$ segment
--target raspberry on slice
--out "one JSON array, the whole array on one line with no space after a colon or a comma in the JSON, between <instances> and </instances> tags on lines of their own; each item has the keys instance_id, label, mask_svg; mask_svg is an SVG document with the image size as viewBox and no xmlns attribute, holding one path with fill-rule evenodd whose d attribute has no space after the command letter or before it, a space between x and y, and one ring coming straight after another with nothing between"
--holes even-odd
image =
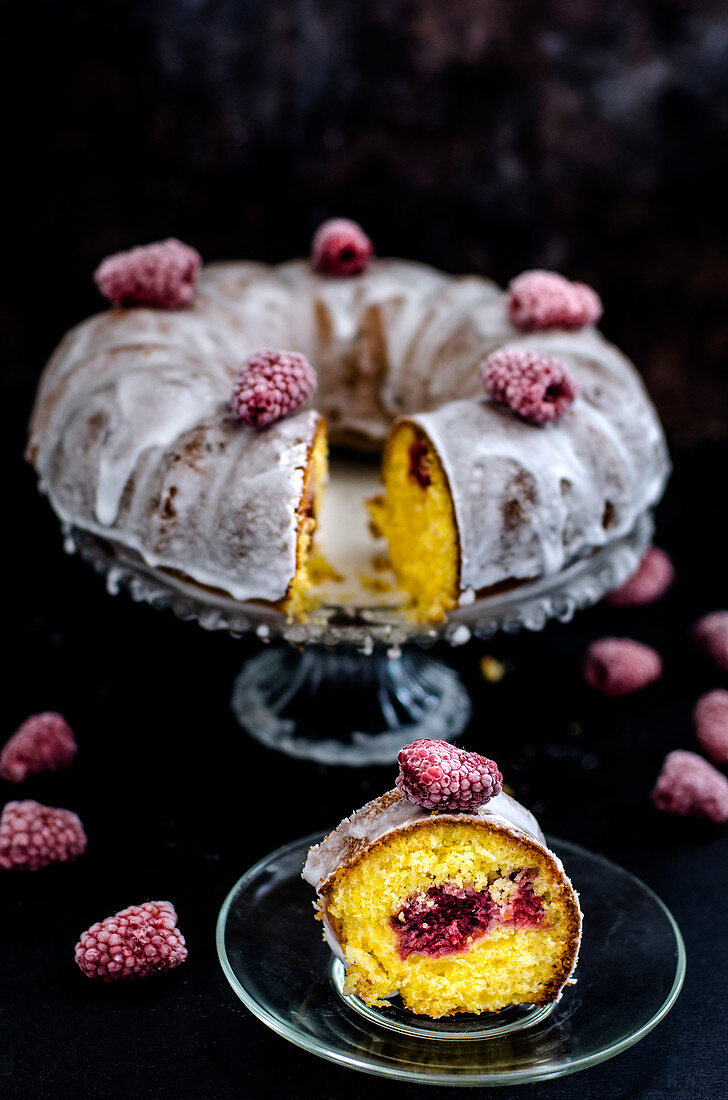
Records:
<instances>
[{"instance_id":1,"label":"raspberry on slice","mask_svg":"<svg viewBox=\"0 0 728 1100\"><path fill-rule=\"evenodd\" d=\"M512 349L501 349L488 356L480 365L481 381L496 402L506 405L521 418L532 424L541 425L558 419L568 410L578 394L578 388L563 363L558 359L535 352Z\"/></svg>"},{"instance_id":2,"label":"raspberry on slice","mask_svg":"<svg viewBox=\"0 0 728 1100\"><path fill-rule=\"evenodd\" d=\"M728 690L716 689L705 694L698 700L693 713L693 718L697 739L706 755L716 764L728 765Z\"/></svg>"},{"instance_id":3,"label":"raspberry on slice","mask_svg":"<svg viewBox=\"0 0 728 1100\"><path fill-rule=\"evenodd\" d=\"M583 667L583 674L587 684L604 695L614 697L626 695L641 689L658 680L662 673L662 660L656 650L639 642L626 638L606 637L592 643L587 650Z\"/></svg>"},{"instance_id":4,"label":"raspberry on slice","mask_svg":"<svg viewBox=\"0 0 728 1100\"><path fill-rule=\"evenodd\" d=\"M313 238L311 248L311 261L314 268L323 274L338 277L347 277L361 273L368 265L374 253L372 242L358 223L345 218L335 218L324 222L318 229Z\"/></svg>"},{"instance_id":5,"label":"raspberry on slice","mask_svg":"<svg viewBox=\"0 0 728 1100\"><path fill-rule=\"evenodd\" d=\"M553 328L577 329L597 324L603 312L600 296L586 284L571 281L556 272L540 270L531 270L522 273L509 283L507 307L512 324L521 330L537 330Z\"/></svg>"},{"instance_id":6,"label":"raspberry on slice","mask_svg":"<svg viewBox=\"0 0 728 1100\"><path fill-rule=\"evenodd\" d=\"M709 763L697 754L682 750L675 750L667 755L651 797L654 804L661 811L678 815L700 817L718 823L728 822L728 779Z\"/></svg>"},{"instance_id":7,"label":"raspberry on slice","mask_svg":"<svg viewBox=\"0 0 728 1100\"><path fill-rule=\"evenodd\" d=\"M93 275L100 293L115 306L142 306L173 309L188 305L194 298L201 258L195 249L173 238L116 253L104 259Z\"/></svg>"},{"instance_id":8,"label":"raspberry on slice","mask_svg":"<svg viewBox=\"0 0 728 1100\"><path fill-rule=\"evenodd\" d=\"M502 790L502 776L495 762L479 754L457 748L442 740L421 738L404 747L397 757L401 769L395 784L409 801L425 808L453 812L474 812Z\"/></svg>"},{"instance_id":9,"label":"raspberry on slice","mask_svg":"<svg viewBox=\"0 0 728 1100\"><path fill-rule=\"evenodd\" d=\"M728 610L718 610L704 616L693 627L693 639L695 643L713 662L717 667L724 671L728 671Z\"/></svg>"},{"instance_id":10,"label":"raspberry on slice","mask_svg":"<svg viewBox=\"0 0 728 1100\"><path fill-rule=\"evenodd\" d=\"M75 961L86 976L106 982L144 978L171 970L183 963L188 954L184 938L177 926L177 913L169 901L150 901L140 905L129 907L93 925L83 933L75 947Z\"/></svg>"},{"instance_id":11,"label":"raspberry on slice","mask_svg":"<svg viewBox=\"0 0 728 1100\"><path fill-rule=\"evenodd\" d=\"M53 863L72 861L85 852L87 841L81 821L76 814L65 809L48 807L31 800L7 802L0 816L0 868L7 870L25 870L34 871Z\"/></svg>"},{"instance_id":12,"label":"raspberry on slice","mask_svg":"<svg viewBox=\"0 0 728 1100\"><path fill-rule=\"evenodd\" d=\"M78 752L74 733L61 715L54 712L44 712L29 717L8 740L0 753L0 777L9 782L19 783L31 775L47 771L53 771L70 766Z\"/></svg>"},{"instance_id":13,"label":"raspberry on slice","mask_svg":"<svg viewBox=\"0 0 728 1100\"><path fill-rule=\"evenodd\" d=\"M231 400L231 406L234 416L247 427L260 429L297 411L312 395L316 387L316 374L304 355L296 352L265 348L251 355L235 378Z\"/></svg>"},{"instance_id":14,"label":"raspberry on slice","mask_svg":"<svg viewBox=\"0 0 728 1100\"><path fill-rule=\"evenodd\" d=\"M625 582L607 595L606 602L613 607L621 607L644 606L657 600L667 591L674 579L674 570L670 557L665 551L652 546L644 556L637 571Z\"/></svg>"}]
</instances>

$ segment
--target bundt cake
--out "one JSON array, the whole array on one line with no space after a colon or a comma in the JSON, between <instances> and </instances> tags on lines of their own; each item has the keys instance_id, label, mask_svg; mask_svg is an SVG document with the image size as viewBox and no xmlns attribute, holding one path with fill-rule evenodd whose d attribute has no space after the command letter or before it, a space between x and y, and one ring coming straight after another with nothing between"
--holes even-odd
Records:
<instances>
[{"instance_id":1,"label":"bundt cake","mask_svg":"<svg viewBox=\"0 0 728 1100\"><path fill-rule=\"evenodd\" d=\"M579 332L543 332L507 342L501 357L539 354L566 366L578 389L578 397L554 422L539 426L513 415L512 410L483 396L449 402L432 411L400 418L393 425L386 445L382 473L385 493L370 504L375 527L387 538L390 558L400 586L409 594L421 618L434 620L450 609L495 587L557 573L572 560L632 531L639 516L661 496L669 466L661 426L632 365L592 327Z\"/></svg>"},{"instance_id":2,"label":"bundt cake","mask_svg":"<svg viewBox=\"0 0 728 1100\"><path fill-rule=\"evenodd\" d=\"M436 1018L458 1013L495 1012L514 1005L544 1005L558 999L576 964L582 928L578 898L558 858L548 848L535 818L521 805L501 790L501 776L493 762L475 753L467 753L441 741L419 740L401 750L397 788L366 804L310 850L302 875L318 891L317 913L330 946L347 966L345 989L371 1006L382 1006L398 993L406 1009Z\"/></svg>"},{"instance_id":3,"label":"bundt cake","mask_svg":"<svg viewBox=\"0 0 728 1100\"><path fill-rule=\"evenodd\" d=\"M306 611L310 545L326 474L326 440L377 450L386 442L383 498L372 506L376 524L388 539L393 567L419 618L434 619L492 586L547 574L629 529L639 512L659 498L669 466L659 422L632 365L593 329L594 311L553 309L553 288L515 300L482 277L453 278L418 263L370 259L353 239L339 254L346 277L336 276L336 253L317 245L326 262L295 261L272 267L255 263L211 264L197 273L199 256L178 242L166 242L109 258L97 272L97 282L114 306L71 329L52 357L39 384L27 452L52 505L66 525L90 532L155 567L241 600L264 600L298 616ZM536 426L484 397L478 364L503 347L545 350L567 363L581 391L559 422ZM230 393L242 365L261 349L293 349L312 363L319 382L312 402L267 425L251 428L231 414ZM550 330L523 333L547 322Z\"/></svg>"}]
</instances>

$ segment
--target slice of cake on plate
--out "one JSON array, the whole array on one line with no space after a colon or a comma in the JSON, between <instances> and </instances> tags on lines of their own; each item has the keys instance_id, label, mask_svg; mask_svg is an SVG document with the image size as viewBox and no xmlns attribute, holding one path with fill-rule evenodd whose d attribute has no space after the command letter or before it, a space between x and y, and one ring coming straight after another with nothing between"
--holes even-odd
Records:
<instances>
[{"instance_id":1,"label":"slice of cake on plate","mask_svg":"<svg viewBox=\"0 0 728 1100\"><path fill-rule=\"evenodd\" d=\"M557 1000L575 968L582 929L578 897L556 855L550 851L533 815L500 789L502 777L494 762L441 741L421 739L402 749L397 787L362 807L309 852L302 876L318 890L317 908L329 944L347 966L346 988L371 1006L380 1006L397 993L410 1011L437 1018L457 1013L495 1012L514 1005L544 1005Z\"/></svg>"}]
</instances>

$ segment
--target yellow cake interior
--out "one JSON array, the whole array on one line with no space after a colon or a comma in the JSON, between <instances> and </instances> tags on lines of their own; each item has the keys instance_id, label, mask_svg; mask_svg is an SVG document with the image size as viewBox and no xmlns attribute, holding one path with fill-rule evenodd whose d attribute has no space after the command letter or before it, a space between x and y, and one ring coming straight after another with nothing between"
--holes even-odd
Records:
<instances>
[{"instance_id":1,"label":"yellow cake interior","mask_svg":"<svg viewBox=\"0 0 728 1100\"><path fill-rule=\"evenodd\" d=\"M459 543L448 481L439 459L427 436L410 421L397 422L391 431L384 458L382 473L385 493L370 501L369 508L374 528L387 540L390 560L399 585L409 596L415 617L422 620L438 621L459 602Z\"/></svg>"},{"instance_id":2,"label":"yellow cake interior","mask_svg":"<svg viewBox=\"0 0 728 1100\"><path fill-rule=\"evenodd\" d=\"M387 836L349 867L343 867L325 892L325 911L338 937L348 961L347 988L370 1005L380 1005L398 992L409 1010L436 1018L462 1012L493 1012L515 1004L543 1004L555 999L575 957L578 915L572 896L545 853L494 826L470 822L439 822L433 818L422 824ZM408 901L443 883L488 892L499 902L512 887L514 874L526 870L531 877L531 889L542 909L539 928L512 927L506 917L483 935L475 935L464 949L434 957L413 952L402 958L401 941L392 924Z\"/></svg>"},{"instance_id":3,"label":"yellow cake interior","mask_svg":"<svg viewBox=\"0 0 728 1100\"><path fill-rule=\"evenodd\" d=\"M314 582L311 565L316 563L313 548L315 530L323 496L328 478L328 442L325 422L321 419L308 455L308 460L304 475L304 484L298 516L298 531L296 553L296 573L282 606L284 611L292 618L302 618L310 608L309 592Z\"/></svg>"}]
</instances>

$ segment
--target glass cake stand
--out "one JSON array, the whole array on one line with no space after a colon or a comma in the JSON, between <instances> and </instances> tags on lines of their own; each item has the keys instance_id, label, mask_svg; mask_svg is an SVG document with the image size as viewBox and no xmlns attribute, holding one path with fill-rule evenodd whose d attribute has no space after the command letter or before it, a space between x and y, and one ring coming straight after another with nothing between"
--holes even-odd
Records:
<instances>
[{"instance_id":1,"label":"glass cake stand","mask_svg":"<svg viewBox=\"0 0 728 1100\"><path fill-rule=\"evenodd\" d=\"M467 725L471 712L470 698L454 670L425 652L438 639L457 647L473 638L488 639L498 631L541 630L550 619L568 622L577 610L593 604L633 574L653 535L652 517L645 511L630 533L586 555L558 574L477 599L451 612L442 623L424 624L411 620L400 608L404 600L382 560L384 547L371 537L364 500L378 492L378 469L369 462L334 459L317 535L317 549L342 572L319 582L315 591L317 606L305 622L292 621L268 604L236 601L221 591L202 587L174 574L148 565L136 554L75 528L65 528L67 550L77 551L102 574L112 595L125 588L135 600L173 611L179 618L196 620L205 630L224 629L236 637L253 631L262 642L281 641L247 661L233 684L232 709L239 723L262 743L291 755L328 764L367 765L393 762L400 748L417 737L456 738ZM325 709L328 736L321 736L321 713Z\"/></svg>"},{"instance_id":2,"label":"glass cake stand","mask_svg":"<svg viewBox=\"0 0 728 1100\"><path fill-rule=\"evenodd\" d=\"M584 933L575 979L555 1006L514 1008L497 1014L463 1015L437 1020L417 1016L395 1003L387 1008L373 1009L343 991L343 966L331 953L312 914L313 890L299 877L309 846L322 841L324 834L316 834L290 843L262 859L236 883L222 906L217 923L217 948L222 969L236 994L253 1014L278 1034L314 1055L367 1073L411 1082L480 1087L524 1083L567 1075L614 1057L647 1035L668 1013L680 993L685 973L685 949L679 929L667 908L647 886L620 867L571 843L549 840L549 845L561 856L579 891L584 917Z\"/></svg>"}]
</instances>

